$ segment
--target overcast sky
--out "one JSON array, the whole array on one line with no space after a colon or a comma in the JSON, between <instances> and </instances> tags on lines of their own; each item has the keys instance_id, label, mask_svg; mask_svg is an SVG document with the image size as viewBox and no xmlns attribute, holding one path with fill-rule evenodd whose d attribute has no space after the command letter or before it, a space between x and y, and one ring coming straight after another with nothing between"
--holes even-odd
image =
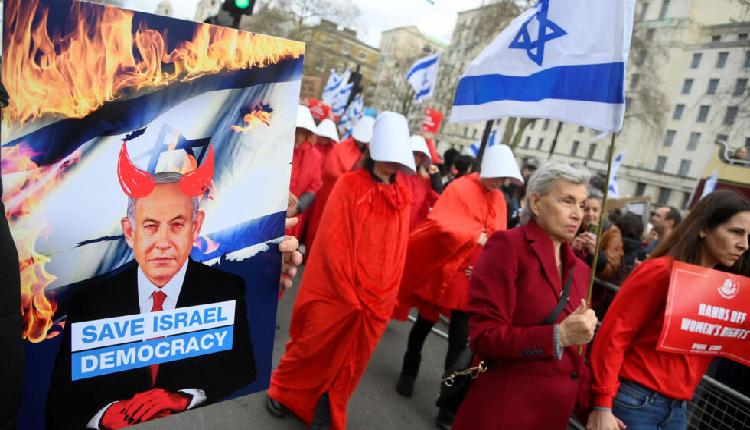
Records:
<instances>
[{"instance_id":1,"label":"overcast sky","mask_svg":"<svg viewBox=\"0 0 750 430\"><path fill-rule=\"evenodd\" d=\"M411 25L415 25L424 33L448 44L458 11L471 9L480 5L483 0L433 0L433 4L427 0L349 0L360 8L362 14L358 22L355 26L360 38L370 45L377 47L379 42L381 32L392 28ZM187 19L193 19L198 0L171 0L177 17ZM125 4L131 8L146 11L153 11L161 0L126 0Z\"/></svg>"}]
</instances>

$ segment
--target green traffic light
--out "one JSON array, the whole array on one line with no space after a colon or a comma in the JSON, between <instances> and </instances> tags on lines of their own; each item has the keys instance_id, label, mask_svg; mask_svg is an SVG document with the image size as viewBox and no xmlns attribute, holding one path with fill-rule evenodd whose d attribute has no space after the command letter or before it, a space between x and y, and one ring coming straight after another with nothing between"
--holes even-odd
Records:
<instances>
[{"instance_id":1,"label":"green traffic light","mask_svg":"<svg viewBox=\"0 0 750 430\"><path fill-rule=\"evenodd\" d=\"M249 8L251 4L251 0L234 0L235 5L237 9L243 10Z\"/></svg>"}]
</instances>

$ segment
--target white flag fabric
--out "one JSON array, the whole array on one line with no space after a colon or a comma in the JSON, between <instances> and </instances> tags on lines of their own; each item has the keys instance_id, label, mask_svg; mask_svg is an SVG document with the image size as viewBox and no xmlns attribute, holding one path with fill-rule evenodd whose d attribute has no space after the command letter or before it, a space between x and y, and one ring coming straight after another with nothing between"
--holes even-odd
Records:
<instances>
[{"instance_id":1,"label":"white flag fabric","mask_svg":"<svg viewBox=\"0 0 750 430\"><path fill-rule=\"evenodd\" d=\"M438 71L440 54L437 53L416 61L407 74L406 79L415 91L415 101L420 102L432 96L436 83L437 75Z\"/></svg>"},{"instance_id":2,"label":"white flag fabric","mask_svg":"<svg viewBox=\"0 0 750 430\"><path fill-rule=\"evenodd\" d=\"M351 134L353 126L362 116L364 111L364 102L361 94L357 94L353 99L352 102L341 117L338 124L339 128L344 132L342 134L343 138L348 138Z\"/></svg>"},{"instance_id":3,"label":"white flag fabric","mask_svg":"<svg viewBox=\"0 0 750 430\"><path fill-rule=\"evenodd\" d=\"M540 0L538 4L513 20L481 54L473 60L458 83L450 122L476 122L507 116L556 119L604 131L616 132L622 128L624 112L624 78L632 31L635 0Z\"/></svg>"},{"instance_id":4,"label":"white flag fabric","mask_svg":"<svg viewBox=\"0 0 750 430\"><path fill-rule=\"evenodd\" d=\"M330 75L322 94L322 99L324 103L330 106L332 104L339 87L343 81L343 75L338 75L334 69L331 69Z\"/></svg>"},{"instance_id":5,"label":"white flag fabric","mask_svg":"<svg viewBox=\"0 0 750 430\"><path fill-rule=\"evenodd\" d=\"M716 188L718 177L718 173L716 169L714 169L708 179L706 179L701 197L701 199L714 191Z\"/></svg>"},{"instance_id":6,"label":"white flag fabric","mask_svg":"<svg viewBox=\"0 0 750 430\"><path fill-rule=\"evenodd\" d=\"M614 158L611 170L611 174L608 186L608 197L615 198L619 198L619 192L617 172L623 161L625 157L626 151L623 151L618 154Z\"/></svg>"}]
</instances>

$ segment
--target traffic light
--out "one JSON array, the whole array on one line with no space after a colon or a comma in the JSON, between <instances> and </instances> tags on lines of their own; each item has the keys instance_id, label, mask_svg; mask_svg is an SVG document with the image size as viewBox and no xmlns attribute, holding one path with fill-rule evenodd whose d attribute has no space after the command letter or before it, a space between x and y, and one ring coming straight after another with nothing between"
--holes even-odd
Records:
<instances>
[{"instance_id":1,"label":"traffic light","mask_svg":"<svg viewBox=\"0 0 750 430\"><path fill-rule=\"evenodd\" d=\"M225 0L222 9L228 12L232 16L233 20L233 27L239 28L240 20L243 15L252 15L256 0Z\"/></svg>"}]
</instances>

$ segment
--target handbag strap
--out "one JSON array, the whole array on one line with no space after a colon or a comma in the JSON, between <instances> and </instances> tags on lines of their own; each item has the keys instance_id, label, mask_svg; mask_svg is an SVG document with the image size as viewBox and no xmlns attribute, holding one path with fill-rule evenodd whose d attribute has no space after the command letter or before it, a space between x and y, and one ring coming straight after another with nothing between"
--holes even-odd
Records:
<instances>
[{"instance_id":1,"label":"handbag strap","mask_svg":"<svg viewBox=\"0 0 750 430\"><path fill-rule=\"evenodd\" d=\"M569 295L570 289L572 282L572 269L570 274L569 273L560 298L556 306L548 316L542 321L541 325L548 325L554 323L557 319L567 304L569 300Z\"/></svg>"}]
</instances>

